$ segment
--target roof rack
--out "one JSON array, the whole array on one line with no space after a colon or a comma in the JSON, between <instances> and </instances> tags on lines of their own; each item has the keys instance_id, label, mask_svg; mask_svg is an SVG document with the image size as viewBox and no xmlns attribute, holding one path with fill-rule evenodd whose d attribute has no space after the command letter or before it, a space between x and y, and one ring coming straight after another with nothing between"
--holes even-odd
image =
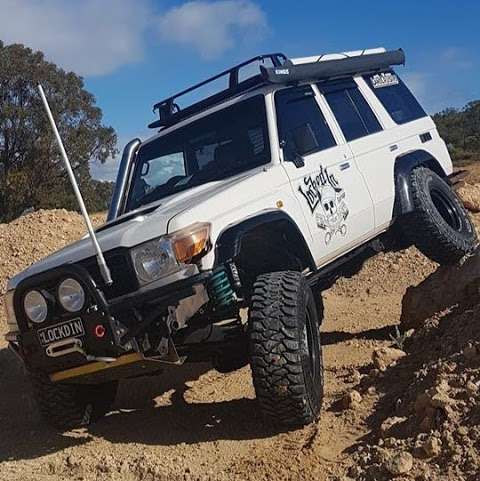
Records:
<instances>
[{"instance_id":1,"label":"roof rack","mask_svg":"<svg viewBox=\"0 0 480 481\"><path fill-rule=\"evenodd\" d=\"M248 60L155 104L153 110L159 112L159 119L149 124L150 128L166 127L225 100L256 87L267 84L293 84L309 81L318 81L387 69L394 65L405 65L405 55L402 49L387 51L382 48L296 59L288 59L283 53L277 53L261 55ZM181 110L176 101L179 97L192 92L221 78L228 76L228 87ZM259 73L239 83L239 70L256 62L264 63L269 60L272 67L259 66Z\"/></svg>"},{"instance_id":2,"label":"roof rack","mask_svg":"<svg viewBox=\"0 0 480 481\"><path fill-rule=\"evenodd\" d=\"M232 97L253 87L260 85L264 82L259 72L258 74L239 83L239 70L247 66L256 62L264 62L269 60L274 67L280 67L287 61L287 57L281 53L273 53L256 56L216 75L155 104L153 108L154 113L157 109L160 119L148 125L149 128L155 128L169 126L207 107ZM176 101L180 97L192 92L213 82L223 77L228 77L228 88L206 98L186 108L181 110Z\"/></svg>"}]
</instances>

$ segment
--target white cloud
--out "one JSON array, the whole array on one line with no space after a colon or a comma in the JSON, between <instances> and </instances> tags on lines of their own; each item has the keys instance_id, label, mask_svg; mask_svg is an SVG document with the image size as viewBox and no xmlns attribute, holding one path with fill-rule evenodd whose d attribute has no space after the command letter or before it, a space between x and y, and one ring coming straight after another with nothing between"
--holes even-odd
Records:
<instances>
[{"instance_id":1,"label":"white cloud","mask_svg":"<svg viewBox=\"0 0 480 481\"><path fill-rule=\"evenodd\" d=\"M159 20L159 27L160 37L165 41L182 45L198 51L203 58L212 59L219 56L239 42L246 42L258 40L268 31L267 21L264 13L257 5L248 0L225 0L210 2L199 0L185 3L181 6L170 8Z\"/></svg>"},{"instance_id":2,"label":"white cloud","mask_svg":"<svg viewBox=\"0 0 480 481\"><path fill-rule=\"evenodd\" d=\"M74 2L59 0L0 0L0 38L6 43L21 43L34 49L43 51L48 59L56 63L66 70L72 70L84 76L101 75L108 74L120 66L137 61L142 58L144 47L144 35L149 16L147 0L84 0L80 2Z\"/></svg>"},{"instance_id":3,"label":"white cloud","mask_svg":"<svg viewBox=\"0 0 480 481\"><path fill-rule=\"evenodd\" d=\"M146 48L146 40L149 30L159 29L161 42L189 47L199 52L203 58L211 59L220 55L237 44L258 40L268 31L267 21L262 10L250 0L191 1L172 8L161 15L154 14L152 0L88 0L78 1L52 0L0 0L0 39L5 43L21 43L33 49L44 52L47 59L67 70L72 70L83 76L95 76L109 74L123 65L130 64L142 59Z\"/></svg>"}]
</instances>

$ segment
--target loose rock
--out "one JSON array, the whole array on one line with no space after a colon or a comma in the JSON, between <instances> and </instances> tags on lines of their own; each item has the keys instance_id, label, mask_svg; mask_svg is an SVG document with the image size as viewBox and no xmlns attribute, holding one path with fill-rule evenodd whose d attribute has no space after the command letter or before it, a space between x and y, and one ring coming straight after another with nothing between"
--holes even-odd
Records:
<instances>
[{"instance_id":1,"label":"loose rock","mask_svg":"<svg viewBox=\"0 0 480 481\"><path fill-rule=\"evenodd\" d=\"M423 445L422 447L424 452L427 457L433 457L438 456L441 452L442 448L442 444L441 440L433 436L430 436Z\"/></svg>"},{"instance_id":2,"label":"loose rock","mask_svg":"<svg viewBox=\"0 0 480 481\"><path fill-rule=\"evenodd\" d=\"M384 347L375 350L372 355L372 359L375 367L381 371L385 371L388 367L395 363L400 359L406 356L405 352L399 349L393 348Z\"/></svg>"},{"instance_id":3,"label":"loose rock","mask_svg":"<svg viewBox=\"0 0 480 481\"><path fill-rule=\"evenodd\" d=\"M353 409L358 406L361 402L362 398L361 394L357 391L353 390L349 392L342 398L341 403L343 409Z\"/></svg>"},{"instance_id":4,"label":"loose rock","mask_svg":"<svg viewBox=\"0 0 480 481\"><path fill-rule=\"evenodd\" d=\"M385 463L385 467L389 473L395 476L408 473L412 469L413 465L413 458L411 454L407 452L403 451L394 454L388 457Z\"/></svg>"},{"instance_id":5,"label":"loose rock","mask_svg":"<svg viewBox=\"0 0 480 481\"><path fill-rule=\"evenodd\" d=\"M386 437L386 436L390 435L390 431L396 426L400 424L405 422L407 419L406 417L390 417L392 418L387 418L381 425L380 429L380 433L382 437Z\"/></svg>"}]
</instances>

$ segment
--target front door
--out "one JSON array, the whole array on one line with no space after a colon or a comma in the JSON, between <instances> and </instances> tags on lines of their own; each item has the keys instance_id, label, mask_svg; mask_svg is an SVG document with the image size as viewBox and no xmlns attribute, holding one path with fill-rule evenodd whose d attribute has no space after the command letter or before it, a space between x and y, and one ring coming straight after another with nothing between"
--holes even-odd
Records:
<instances>
[{"instance_id":1,"label":"front door","mask_svg":"<svg viewBox=\"0 0 480 481\"><path fill-rule=\"evenodd\" d=\"M314 240L313 254L318 266L361 243L371 235L374 229L374 218L372 201L363 177L357 168L350 149L337 132L332 133L334 125L329 125L321 109L322 101L310 86L286 88L275 93L275 102L280 144L283 151L284 161L283 165L290 179L294 193L300 203Z\"/></svg>"}]
</instances>

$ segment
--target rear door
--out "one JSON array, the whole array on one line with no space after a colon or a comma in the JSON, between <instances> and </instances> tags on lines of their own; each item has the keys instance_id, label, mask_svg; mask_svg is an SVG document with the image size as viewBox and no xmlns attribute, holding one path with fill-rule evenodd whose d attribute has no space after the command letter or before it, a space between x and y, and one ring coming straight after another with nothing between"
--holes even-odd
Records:
<instances>
[{"instance_id":1,"label":"rear door","mask_svg":"<svg viewBox=\"0 0 480 481\"><path fill-rule=\"evenodd\" d=\"M354 156L356 166L367 186L371 195L374 209L376 233L386 227L391 220L393 200L393 166L395 153L391 150L390 133L385 130L376 113L372 109L354 80L350 79L323 83L318 85L339 126L344 138L347 142Z\"/></svg>"},{"instance_id":2,"label":"rear door","mask_svg":"<svg viewBox=\"0 0 480 481\"><path fill-rule=\"evenodd\" d=\"M351 151L341 136L317 90L309 86L291 87L276 92L274 96L280 145L283 151L284 167L290 179L293 190L300 204L314 240L313 253L318 265L321 265L358 244L371 235L374 227L373 205L366 185L353 160Z\"/></svg>"}]
</instances>

